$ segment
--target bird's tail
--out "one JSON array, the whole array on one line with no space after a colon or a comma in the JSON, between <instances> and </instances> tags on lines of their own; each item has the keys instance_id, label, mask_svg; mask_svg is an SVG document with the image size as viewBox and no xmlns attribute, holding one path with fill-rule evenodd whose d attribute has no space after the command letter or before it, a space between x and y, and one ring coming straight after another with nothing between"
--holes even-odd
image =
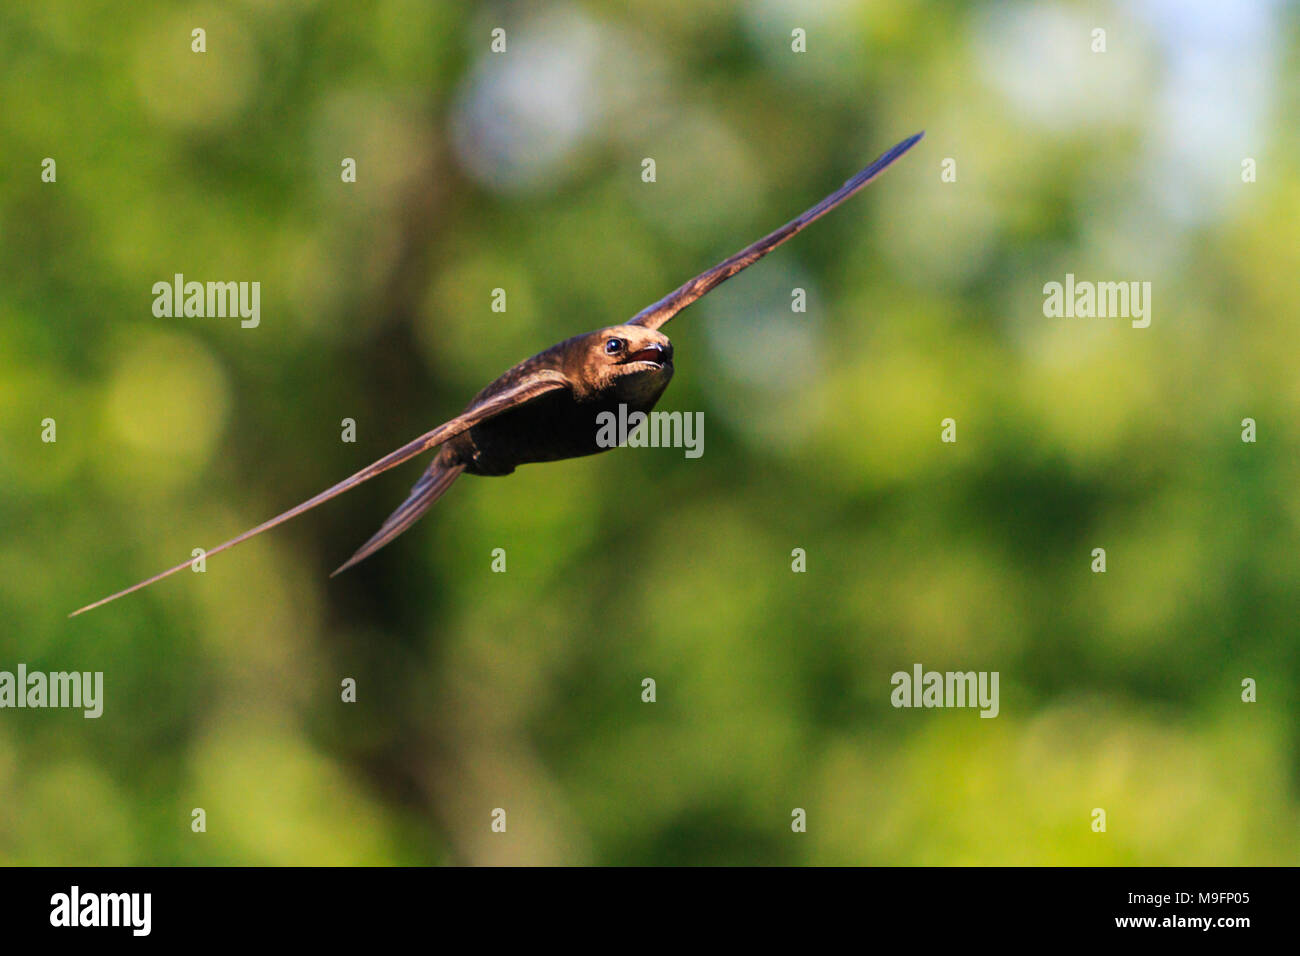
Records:
<instances>
[{"instance_id":1,"label":"bird's tail","mask_svg":"<svg viewBox=\"0 0 1300 956\"><path fill-rule=\"evenodd\" d=\"M408 498L384 523L376 534L369 540L341 566L332 573L333 577L362 561L386 545L409 528L445 493L464 470L465 465L445 466L435 460L414 486Z\"/></svg>"}]
</instances>

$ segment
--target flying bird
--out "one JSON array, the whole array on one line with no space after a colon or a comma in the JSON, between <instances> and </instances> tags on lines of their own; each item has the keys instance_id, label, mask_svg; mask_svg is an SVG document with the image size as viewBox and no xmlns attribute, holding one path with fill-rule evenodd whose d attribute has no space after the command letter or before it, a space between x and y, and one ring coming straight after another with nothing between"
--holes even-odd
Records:
<instances>
[{"instance_id":1,"label":"flying bird","mask_svg":"<svg viewBox=\"0 0 1300 956\"><path fill-rule=\"evenodd\" d=\"M514 366L479 392L460 415L424 434L312 498L205 552L214 555L283 523L430 449L442 446L403 504L386 520L376 534L330 576L336 575L370 556L412 526L464 473L483 476L509 475L518 465L586 456L609 449L597 441L599 416L625 405L628 413L651 411L673 377L673 344L659 329L681 311L727 279L745 269L859 191L916 144L924 134L918 133L891 148L833 193L791 221L680 286L626 322L567 339ZM143 588L189 567L192 559L72 612L70 618Z\"/></svg>"}]
</instances>

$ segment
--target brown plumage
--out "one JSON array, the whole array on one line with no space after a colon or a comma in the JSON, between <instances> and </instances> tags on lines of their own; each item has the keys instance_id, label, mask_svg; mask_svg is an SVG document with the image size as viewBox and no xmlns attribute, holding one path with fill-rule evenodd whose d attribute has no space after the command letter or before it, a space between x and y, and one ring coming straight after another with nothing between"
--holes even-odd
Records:
<instances>
[{"instance_id":1,"label":"brown plumage","mask_svg":"<svg viewBox=\"0 0 1300 956\"><path fill-rule=\"evenodd\" d=\"M688 282L637 314L629 322L570 338L516 365L482 390L459 415L305 502L206 552L210 557L278 525L429 449L442 446L408 497L375 534L334 575L363 560L412 526L463 473L488 476L508 475L520 464L578 457L608 450L597 443L597 415L626 404L628 412L651 410L673 377L673 344L658 329L693 302L756 261L860 190L915 144L923 134L917 134L892 148L830 195L798 217ZM189 560L71 613L73 617L154 583L191 565Z\"/></svg>"}]
</instances>

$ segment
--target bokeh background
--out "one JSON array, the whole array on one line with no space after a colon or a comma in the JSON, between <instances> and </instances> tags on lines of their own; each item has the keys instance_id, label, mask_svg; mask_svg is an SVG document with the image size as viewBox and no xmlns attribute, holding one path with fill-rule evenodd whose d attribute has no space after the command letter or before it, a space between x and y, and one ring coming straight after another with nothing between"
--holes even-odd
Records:
<instances>
[{"instance_id":1,"label":"bokeh background","mask_svg":"<svg viewBox=\"0 0 1300 956\"><path fill-rule=\"evenodd\" d=\"M0 711L0 862L11 864L1295 864L1300 847L1297 589L1300 210L1297 7L1280 3L681 2L486 4L418 1L50 2L0 6L0 669L103 670L106 712ZM881 151L922 127L925 141L868 191L676 319L677 375L660 408L705 412L705 455L642 448L459 483L414 530L349 574L327 577L403 498L422 467L412 463L259 540L82 618L66 613L278 513L450 416L505 367L566 336L619 321L819 199ZM1001 673L1001 715L892 709L890 675L914 665ZM1044 318L1042 286L1065 276L1153 283L1153 321ZM152 284L179 272L191 279L260 281L262 322L152 316ZM1108 573L1090 573L1092 548L1107 548ZM491 549L506 548L508 573L490 573ZM506 29L507 54L488 52L493 28ZM944 417L957 419L957 444L939 442ZM339 701L344 677L358 681L358 703ZM207 54L190 52L192 28L207 30ZM39 181L45 156L57 159L57 184ZM341 183L342 158L357 159L358 182ZM790 832L794 807L808 811L808 833ZM1242 418L1258 421L1258 443L1241 442ZM791 313L793 287L807 289L808 312ZM190 832L193 807L207 810L207 833ZM1258 681L1258 703L1240 701L1244 677ZM792 549L807 549L807 573L791 573ZM642 158L656 159L657 183L641 182ZM807 30L807 53L791 52L792 29ZM657 703L641 702L643 678L657 680Z\"/></svg>"}]
</instances>

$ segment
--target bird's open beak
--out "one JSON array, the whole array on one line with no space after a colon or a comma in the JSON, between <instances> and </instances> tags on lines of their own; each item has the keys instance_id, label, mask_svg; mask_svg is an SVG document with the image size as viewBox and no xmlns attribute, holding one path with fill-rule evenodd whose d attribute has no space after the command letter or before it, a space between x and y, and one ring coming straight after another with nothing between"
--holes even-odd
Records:
<instances>
[{"instance_id":1,"label":"bird's open beak","mask_svg":"<svg viewBox=\"0 0 1300 956\"><path fill-rule=\"evenodd\" d=\"M658 343L652 343L628 355L624 361L624 364L635 362L648 362L661 367L671 358L671 351Z\"/></svg>"}]
</instances>

